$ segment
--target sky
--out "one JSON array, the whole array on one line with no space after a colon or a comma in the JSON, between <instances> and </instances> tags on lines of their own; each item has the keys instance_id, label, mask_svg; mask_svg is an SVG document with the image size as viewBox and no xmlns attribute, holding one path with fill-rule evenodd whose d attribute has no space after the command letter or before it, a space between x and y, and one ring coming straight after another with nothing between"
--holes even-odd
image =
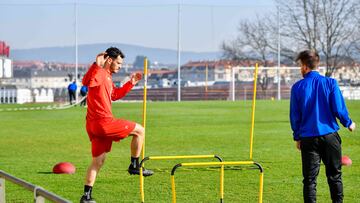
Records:
<instances>
[{"instance_id":1,"label":"sky","mask_svg":"<svg viewBox=\"0 0 360 203\"><path fill-rule=\"evenodd\" d=\"M161 0L72 0L54 0L50 1L40 0L0 0L0 40L5 41L14 49L21 49L60 46L74 46L76 37L75 26L77 24L77 38L78 44L108 43L122 43L156 48L177 49L178 31L178 10L180 5L180 28L181 50L187 51L204 52L220 51L221 42L236 38L238 24L245 19L251 20L258 15L267 15L275 10L275 3L271 0ZM75 1L77 5L77 23L75 23Z\"/></svg>"}]
</instances>

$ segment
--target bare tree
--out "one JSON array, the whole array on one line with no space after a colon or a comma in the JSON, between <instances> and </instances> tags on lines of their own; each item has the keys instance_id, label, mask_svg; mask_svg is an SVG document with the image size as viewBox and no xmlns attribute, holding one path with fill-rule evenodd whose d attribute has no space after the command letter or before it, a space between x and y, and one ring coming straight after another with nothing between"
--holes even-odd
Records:
<instances>
[{"instance_id":1,"label":"bare tree","mask_svg":"<svg viewBox=\"0 0 360 203\"><path fill-rule=\"evenodd\" d=\"M240 23L238 28L239 36L234 40L227 43L224 42L222 46L224 52L224 56L229 59L233 59L237 60L247 58L247 59L251 58L260 61L266 68L269 64L269 60L271 59L271 55L276 47L276 38L272 37L274 32L268 30L273 28L271 26L271 21L264 17L260 18L258 15L255 20L251 21L245 20ZM271 79L269 78L267 70L264 70L258 78L258 82L260 86L265 98L266 96L266 90L268 89Z\"/></svg>"},{"instance_id":2,"label":"bare tree","mask_svg":"<svg viewBox=\"0 0 360 203\"><path fill-rule=\"evenodd\" d=\"M223 51L223 57L227 59L234 60L239 60L247 58L245 54L240 47L242 46L237 40L233 40L235 41L224 42L221 44L221 48Z\"/></svg>"},{"instance_id":3,"label":"bare tree","mask_svg":"<svg viewBox=\"0 0 360 203\"><path fill-rule=\"evenodd\" d=\"M266 63L268 54L277 52L277 43L278 27L280 27L281 33L281 56L291 59L294 59L296 53L303 49L315 50L319 52L326 68L326 75L331 76L337 66L344 58L348 59L354 56L354 50L359 50L360 46L359 32L360 16L360 0L275 0L278 6L280 18L279 26L277 20L277 12L269 13L266 17L258 17L253 21L242 21L238 29L239 34L237 39L229 43L223 43L224 57L231 56L231 53L237 53L241 51L242 57L246 56L245 50L248 49L257 54L258 58ZM232 52L224 49L225 47Z\"/></svg>"},{"instance_id":4,"label":"bare tree","mask_svg":"<svg viewBox=\"0 0 360 203\"><path fill-rule=\"evenodd\" d=\"M302 48L317 50L320 54L324 56L324 63L326 67L326 75L331 76L337 66L341 61L342 58L348 58L348 46L353 43L355 39L353 36L357 34L359 20L354 16L358 15L357 11L359 8L359 1L355 0L294 0L290 1L286 0L276 0L280 10L281 18L281 23L283 43L288 45L293 44L297 44L292 47L297 49Z\"/></svg>"},{"instance_id":5,"label":"bare tree","mask_svg":"<svg viewBox=\"0 0 360 203\"><path fill-rule=\"evenodd\" d=\"M238 59L251 58L259 60L266 66L268 65L269 55L271 53L272 45L271 47L273 38L271 36L273 32L269 32L268 19L264 18L257 17L256 20L252 21L245 20L240 23L238 28L239 34L235 40L227 42L223 42L222 47L224 54L224 58L234 59Z\"/></svg>"}]
</instances>

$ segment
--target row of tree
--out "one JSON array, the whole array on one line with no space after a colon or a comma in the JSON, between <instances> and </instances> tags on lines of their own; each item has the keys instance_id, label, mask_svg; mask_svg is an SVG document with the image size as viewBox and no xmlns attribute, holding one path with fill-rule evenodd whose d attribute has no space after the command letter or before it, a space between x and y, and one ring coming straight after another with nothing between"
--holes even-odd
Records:
<instances>
[{"instance_id":1,"label":"row of tree","mask_svg":"<svg viewBox=\"0 0 360 203\"><path fill-rule=\"evenodd\" d=\"M278 43L280 39L280 51L282 60L287 59L293 61L299 51L305 49L315 50L319 52L321 56L321 60L326 69L326 75L331 76L334 71L340 64L344 63L348 64L358 61L360 57L360 0L275 0L276 2L278 11L261 16L257 16L256 20L243 20L239 25L237 38L229 41L223 42L222 47L225 58L239 60L251 57L255 59L260 60L266 65L269 60L274 59L278 51Z\"/></svg>"}]
</instances>

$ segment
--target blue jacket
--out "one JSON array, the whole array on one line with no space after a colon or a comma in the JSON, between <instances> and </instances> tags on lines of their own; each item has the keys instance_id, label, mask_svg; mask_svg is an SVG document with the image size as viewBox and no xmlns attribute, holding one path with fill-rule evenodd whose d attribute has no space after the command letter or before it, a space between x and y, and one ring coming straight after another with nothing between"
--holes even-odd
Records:
<instances>
[{"instance_id":1,"label":"blue jacket","mask_svg":"<svg viewBox=\"0 0 360 203\"><path fill-rule=\"evenodd\" d=\"M69 83L68 90L71 91L75 92L77 88L77 86L75 82L70 84Z\"/></svg>"},{"instance_id":2,"label":"blue jacket","mask_svg":"<svg viewBox=\"0 0 360 203\"><path fill-rule=\"evenodd\" d=\"M349 117L345 102L338 85L335 79L322 76L316 71L311 71L305 75L303 79L297 82L292 86L290 104L290 117L291 127L293 131L293 136L294 140L300 140L300 138L307 137L321 136L338 131L339 127L336 120L337 117L344 127L349 127L353 121Z\"/></svg>"},{"instance_id":3,"label":"blue jacket","mask_svg":"<svg viewBox=\"0 0 360 203\"><path fill-rule=\"evenodd\" d=\"M80 90L80 91L82 94L86 94L88 91L88 87L86 86L82 86Z\"/></svg>"}]
</instances>

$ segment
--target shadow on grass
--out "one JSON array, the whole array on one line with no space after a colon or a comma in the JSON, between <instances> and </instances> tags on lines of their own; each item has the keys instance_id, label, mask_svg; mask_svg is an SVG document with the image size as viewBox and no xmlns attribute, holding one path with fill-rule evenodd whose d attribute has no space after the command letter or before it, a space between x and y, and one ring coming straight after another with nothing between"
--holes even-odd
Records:
<instances>
[{"instance_id":1,"label":"shadow on grass","mask_svg":"<svg viewBox=\"0 0 360 203\"><path fill-rule=\"evenodd\" d=\"M55 174L53 172L49 171L41 171L36 173L40 174Z\"/></svg>"}]
</instances>

